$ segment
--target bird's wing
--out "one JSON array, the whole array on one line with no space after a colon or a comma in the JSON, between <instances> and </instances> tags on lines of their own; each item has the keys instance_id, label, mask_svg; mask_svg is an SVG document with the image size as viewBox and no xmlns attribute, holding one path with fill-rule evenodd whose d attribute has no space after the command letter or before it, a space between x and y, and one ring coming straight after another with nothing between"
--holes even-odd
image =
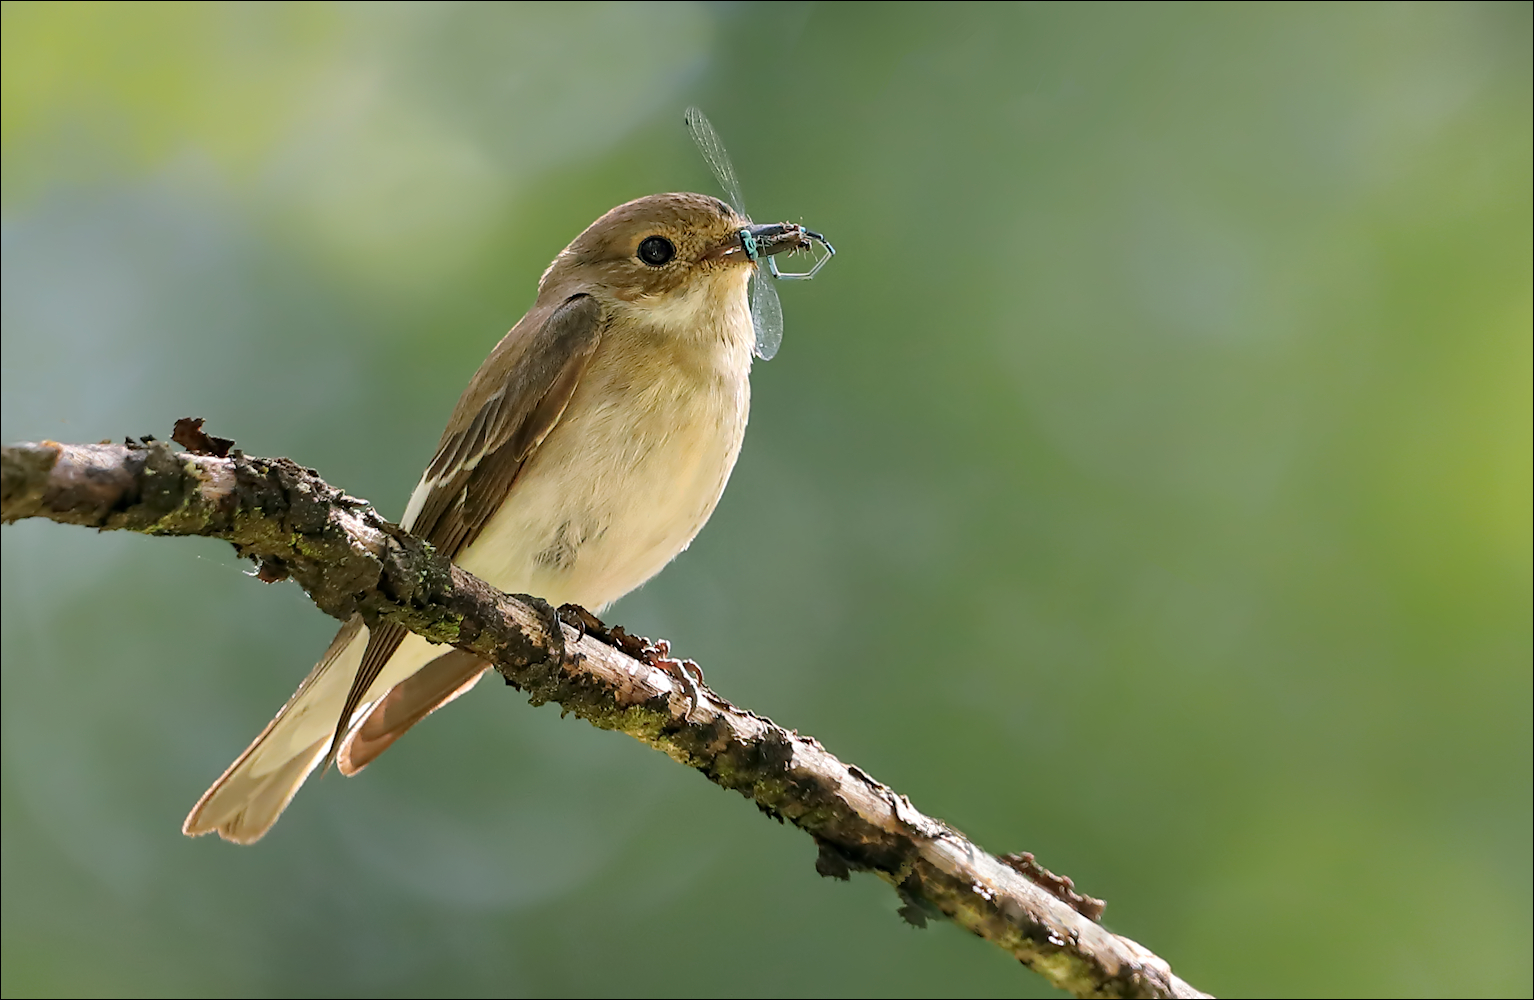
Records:
<instances>
[{"instance_id":1,"label":"bird's wing","mask_svg":"<svg viewBox=\"0 0 1534 1000\"><path fill-rule=\"evenodd\" d=\"M461 398L432 463L413 496L404 524L453 557L472 540L508 494L522 465L557 422L599 342L604 321L600 305L588 295L575 295L553 306L532 311L503 339L481 370ZM326 653L278 714L193 807L182 828L188 836L217 831L223 838L245 844L259 839L272 825L328 748L335 748L337 708L342 724L349 724L359 701L405 635L386 623L370 631L356 615L341 628ZM447 653L419 671L420 679L395 685L352 731L364 739L341 763L350 773L374 758L413 723L473 685L485 666L468 655Z\"/></svg>"},{"instance_id":2,"label":"bird's wing","mask_svg":"<svg viewBox=\"0 0 1534 1000\"><path fill-rule=\"evenodd\" d=\"M500 343L463 394L434 457L410 501L402 526L433 544L443 554L454 560L476 537L509 494L522 467L559 420L593 356L604 326L603 309L593 297L578 293L543 315L532 311ZM386 622L371 630L365 652L339 716L329 755L334 760L358 706L407 633L401 626ZM404 728L467 688L454 687L418 714L406 711L401 718L414 716Z\"/></svg>"}]
</instances>

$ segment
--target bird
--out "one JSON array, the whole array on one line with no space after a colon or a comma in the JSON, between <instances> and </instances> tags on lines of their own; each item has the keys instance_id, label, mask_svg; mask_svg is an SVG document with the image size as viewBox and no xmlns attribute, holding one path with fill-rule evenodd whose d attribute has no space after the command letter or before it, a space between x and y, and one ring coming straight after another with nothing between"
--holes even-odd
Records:
<instances>
[{"instance_id":1,"label":"bird","mask_svg":"<svg viewBox=\"0 0 1534 1000\"><path fill-rule=\"evenodd\" d=\"M794 223L756 224L717 197L683 192L649 195L619 205L598 218L557 255L539 279L535 303L492 350L459 399L433 456L406 506L400 526L428 541L460 567L503 591L536 595L554 606L571 602L599 611L651 578L690 544L714 510L736 463L747 426L755 333L746 289L760 258L810 246L811 232ZM344 775L356 774L422 718L472 689L490 664L472 654L434 644L389 622L370 627L356 614L345 622L311 672L269 724L197 802L182 825L189 837L215 832L232 843L253 844L272 827L309 775L329 755Z\"/></svg>"}]
</instances>

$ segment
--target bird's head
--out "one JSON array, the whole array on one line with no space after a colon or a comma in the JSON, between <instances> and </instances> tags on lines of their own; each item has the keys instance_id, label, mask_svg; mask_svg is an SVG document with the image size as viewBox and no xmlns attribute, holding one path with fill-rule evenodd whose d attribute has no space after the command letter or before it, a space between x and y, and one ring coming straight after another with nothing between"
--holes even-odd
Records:
<instances>
[{"instance_id":1,"label":"bird's head","mask_svg":"<svg viewBox=\"0 0 1534 1000\"><path fill-rule=\"evenodd\" d=\"M747 252L741 235L744 230L755 239L758 258L810 246L811 240L802 227L792 223L756 225L717 198L691 193L671 193L646 196L618 206L600 217L558 255L540 282L540 292L553 291L562 295L567 288L601 289L620 301L664 300L680 294L690 297L705 288L717 294L741 294L755 263Z\"/></svg>"}]
</instances>

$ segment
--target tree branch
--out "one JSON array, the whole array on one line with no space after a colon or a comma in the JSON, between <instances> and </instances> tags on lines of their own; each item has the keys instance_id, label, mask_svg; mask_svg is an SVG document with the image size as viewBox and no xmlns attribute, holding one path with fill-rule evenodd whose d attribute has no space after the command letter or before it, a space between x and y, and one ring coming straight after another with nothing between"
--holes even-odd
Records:
<instances>
[{"instance_id":1,"label":"tree branch","mask_svg":"<svg viewBox=\"0 0 1534 1000\"><path fill-rule=\"evenodd\" d=\"M87 445L46 442L4 448L0 464L0 521L37 517L109 530L224 539L259 563L262 580L295 579L324 612L342 620L360 612L369 624L392 620L431 640L452 645L487 659L535 704L551 702L599 727L627 733L755 802L763 811L805 830L818 844L817 872L844 879L853 871L872 871L893 885L904 903L900 914L917 925L941 916L1000 946L1061 990L1092 997L1203 997L1155 954L1094 922L1102 907L1023 855L992 856L951 827L916 810L908 799L808 738L734 706L701 684L695 692L662 667L666 651L567 605L560 624L540 599L502 594L439 556L434 549L288 459L259 459L228 452L228 441L178 433L176 438L211 453L175 452L163 442Z\"/></svg>"}]
</instances>

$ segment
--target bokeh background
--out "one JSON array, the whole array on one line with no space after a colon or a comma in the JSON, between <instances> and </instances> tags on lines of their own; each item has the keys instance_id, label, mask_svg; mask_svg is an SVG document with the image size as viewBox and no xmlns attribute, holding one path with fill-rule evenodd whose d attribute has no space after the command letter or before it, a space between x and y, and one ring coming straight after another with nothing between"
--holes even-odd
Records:
<instances>
[{"instance_id":1,"label":"bokeh background","mask_svg":"<svg viewBox=\"0 0 1534 1000\"><path fill-rule=\"evenodd\" d=\"M536 278L555 252L609 206L655 190L716 190L680 121L689 102L708 111L735 157L753 213L823 229L841 253L816 281L782 288L788 332L779 358L755 369L753 423L721 508L691 550L607 616L699 660L722 694L810 734L996 850L1028 850L1109 902L1107 924L1165 955L1190 982L1223 995L1528 995L1531 988L1530 399L1530 5L958 5L4 4L3 19L3 438L84 441L169 432L174 418L197 414L252 453L291 456L397 516L469 374L532 300ZM597 731L491 683L427 723L358 779L312 781L270 836L253 849L180 836L182 815L292 691L335 628L292 585L260 586L226 546L23 523L3 532L3 991L8 995L1049 995L1042 981L956 927L908 928L883 882L817 878L811 841L626 737Z\"/></svg>"}]
</instances>

